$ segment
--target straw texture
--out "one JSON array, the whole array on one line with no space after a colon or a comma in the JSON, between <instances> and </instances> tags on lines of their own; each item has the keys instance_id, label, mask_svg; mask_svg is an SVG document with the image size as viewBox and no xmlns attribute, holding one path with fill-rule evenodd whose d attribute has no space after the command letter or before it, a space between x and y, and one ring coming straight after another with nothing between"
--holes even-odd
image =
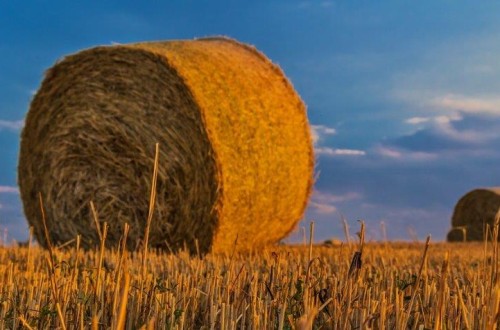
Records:
<instances>
[{"instance_id":1,"label":"straw texture","mask_svg":"<svg viewBox=\"0 0 500 330\"><path fill-rule=\"evenodd\" d=\"M41 244L45 245L38 201L38 191L43 196L51 238L57 243L69 240L80 234L84 246L92 247L98 240L89 205L93 200L101 220L109 223L108 245L117 244L125 222L131 225L129 248L134 248L141 243L147 216L155 143L160 142L160 153L156 207L149 240L152 246L175 250L185 246L194 252L196 240L201 251L226 251L232 248L249 249L274 243L288 234L302 217L311 190L314 164L311 138L304 105L280 69L254 48L226 38L211 38L197 40L144 43L93 48L67 57L49 70L31 105L22 135L19 168L19 183L26 216Z\"/></svg>"},{"instance_id":2,"label":"straw texture","mask_svg":"<svg viewBox=\"0 0 500 330\"><path fill-rule=\"evenodd\" d=\"M462 228L465 229L467 241L480 241L484 240L484 233L487 224L489 224L491 229L494 224L495 217L500 207L500 187L491 187L493 188L476 189L469 192L460 198L454 209L452 217L452 228L447 236L447 241L462 241L464 237Z\"/></svg>"}]
</instances>

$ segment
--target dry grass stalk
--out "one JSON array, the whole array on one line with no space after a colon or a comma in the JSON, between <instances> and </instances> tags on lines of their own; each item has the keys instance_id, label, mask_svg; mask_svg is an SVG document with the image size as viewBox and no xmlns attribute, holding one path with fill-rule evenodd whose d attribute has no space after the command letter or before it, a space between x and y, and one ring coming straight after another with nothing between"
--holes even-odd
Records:
<instances>
[{"instance_id":1,"label":"dry grass stalk","mask_svg":"<svg viewBox=\"0 0 500 330\"><path fill-rule=\"evenodd\" d=\"M426 240L425 246L420 265L418 272L418 274L414 283L414 287L412 290L412 292L409 305L405 312L406 315L404 316L402 325L401 329L406 329L409 320L410 314L412 311L414 302L420 287L420 281L422 276L422 272L427 259L427 254L430 242L431 236L429 235Z\"/></svg>"},{"instance_id":2,"label":"dry grass stalk","mask_svg":"<svg viewBox=\"0 0 500 330\"><path fill-rule=\"evenodd\" d=\"M159 145L160 144L156 143L155 148L155 157L153 171L149 205L147 222L144 235L143 250L141 269L141 275L143 278L146 274L146 266L148 250L149 239L151 224L153 217L154 208L156 199L158 169L159 163Z\"/></svg>"},{"instance_id":3,"label":"dry grass stalk","mask_svg":"<svg viewBox=\"0 0 500 330\"><path fill-rule=\"evenodd\" d=\"M130 278L129 273L125 274L124 285L122 292L121 300L118 315L118 320L116 329L120 330L124 329L126 320L127 308L126 310L128 300L128 296L130 283Z\"/></svg>"},{"instance_id":4,"label":"dry grass stalk","mask_svg":"<svg viewBox=\"0 0 500 330\"><path fill-rule=\"evenodd\" d=\"M66 330L64 315L62 314L59 301L60 298L57 285L56 286L57 279L55 271L54 260L55 260L53 247L51 243L49 232L47 227L47 223L45 214L45 210L42 195L39 191L39 202L40 208L45 237L47 244L49 256L47 258L50 274L51 292L55 302L57 314L60 320L60 325L63 330Z\"/></svg>"},{"instance_id":5,"label":"dry grass stalk","mask_svg":"<svg viewBox=\"0 0 500 330\"><path fill-rule=\"evenodd\" d=\"M443 318L444 316L444 311L446 295L447 283L448 270L449 262L449 253L446 253L442 264L440 280L439 287L439 292L438 303L435 309L434 314L435 314L434 319L435 320L434 325L434 330L442 329L444 322Z\"/></svg>"}]
</instances>

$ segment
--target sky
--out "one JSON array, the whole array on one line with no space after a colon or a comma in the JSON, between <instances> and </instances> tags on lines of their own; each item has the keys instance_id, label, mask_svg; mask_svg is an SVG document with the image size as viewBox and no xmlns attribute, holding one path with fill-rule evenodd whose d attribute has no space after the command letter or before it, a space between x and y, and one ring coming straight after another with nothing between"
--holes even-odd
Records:
<instances>
[{"instance_id":1,"label":"sky","mask_svg":"<svg viewBox=\"0 0 500 330\"><path fill-rule=\"evenodd\" d=\"M422 240L430 233L434 241L445 241L454 205L469 190L500 185L500 77L500 37L499 2L447 1L295 1L149 1L14 1L0 0L0 229L9 239L24 240L28 237L28 225L24 217L17 186L17 166L20 134L30 101L40 85L44 72L63 56L94 46L155 40L186 39L216 35L224 35L255 46L282 68L306 104L315 144L317 178L313 194L303 221L287 241L301 240L301 229L314 220L316 241L344 238L341 218L346 220L353 234L359 227L358 219L365 221L368 240Z\"/></svg>"}]
</instances>

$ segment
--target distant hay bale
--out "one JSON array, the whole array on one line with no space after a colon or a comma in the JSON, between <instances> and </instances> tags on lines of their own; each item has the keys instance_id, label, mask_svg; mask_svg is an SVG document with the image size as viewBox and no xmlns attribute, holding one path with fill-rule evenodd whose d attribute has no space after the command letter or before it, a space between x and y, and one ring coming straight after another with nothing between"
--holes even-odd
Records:
<instances>
[{"instance_id":1,"label":"distant hay bale","mask_svg":"<svg viewBox=\"0 0 500 330\"><path fill-rule=\"evenodd\" d=\"M149 239L151 246L176 250L185 246L195 252L196 240L201 251L224 251L236 247L242 249L256 248L276 242L288 234L302 217L312 186L314 161L311 137L304 104L280 69L254 48L226 38L207 38L197 40L143 43L92 48L67 57L50 69L32 102L22 134L18 174L25 214L39 242L46 246L38 197L39 191L43 197L51 239L56 243L68 241L80 233L83 247L93 247L98 239L89 205L93 201L99 214L99 221L109 223L108 246L116 246L126 222L131 226L127 247L133 249L142 241L147 217L155 144L160 143L160 151L156 206Z\"/></svg>"},{"instance_id":2,"label":"distant hay bale","mask_svg":"<svg viewBox=\"0 0 500 330\"><path fill-rule=\"evenodd\" d=\"M448 232L447 239L450 242L460 242L467 241L467 227L460 227L456 228L453 228Z\"/></svg>"},{"instance_id":3,"label":"distant hay bale","mask_svg":"<svg viewBox=\"0 0 500 330\"><path fill-rule=\"evenodd\" d=\"M492 228L497 213L500 207L500 187L494 187L492 188L478 189L470 191L461 198L456 205L452 217L452 228L447 236L447 241L463 241L465 233L466 241L480 241L484 240L484 233L487 223Z\"/></svg>"}]
</instances>

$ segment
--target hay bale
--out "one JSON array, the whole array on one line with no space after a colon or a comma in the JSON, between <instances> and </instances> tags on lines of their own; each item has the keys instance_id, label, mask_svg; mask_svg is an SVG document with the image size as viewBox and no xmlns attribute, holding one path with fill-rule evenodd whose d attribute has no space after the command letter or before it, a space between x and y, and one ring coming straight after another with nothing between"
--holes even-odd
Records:
<instances>
[{"instance_id":1,"label":"hay bale","mask_svg":"<svg viewBox=\"0 0 500 330\"><path fill-rule=\"evenodd\" d=\"M142 238L147 217L155 144L160 143L160 151L156 206L149 240L153 247L178 249L185 245L193 251L196 239L202 252L230 250L238 237L237 247L244 249L257 247L276 242L288 234L302 217L311 190L314 161L311 137L304 104L280 69L254 48L226 38L208 38L188 41L157 42L94 48L66 57L49 70L31 105L22 134L18 174L25 214L41 245L45 245L38 198L39 191L43 196L51 238L55 243L68 241L80 233L83 247L92 247L98 239L88 203L94 201L101 221L109 222L108 246L116 246L126 222L131 226L128 243L129 248L135 248Z\"/></svg>"},{"instance_id":2,"label":"hay bale","mask_svg":"<svg viewBox=\"0 0 500 330\"><path fill-rule=\"evenodd\" d=\"M467 228L465 227L461 227L457 228L451 228L447 235L447 240L450 242L463 242L467 240Z\"/></svg>"},{"instance_id":3,"label":"hay bale","mask_svg":"<svg viewBox=\"0 0 500 330\"><path fill-rule=\"evenodd\" d=\"M463 227L465 230L467 241L480 241L484 240L484 231L487 223L492 227L494 223L495 217L500 207L500 187L495 187L491 188L476 189L469 192L460 198L454 209L452 217L452 228L447 236L447 241L463 241Z\"/></svg>"}]
</instances>

